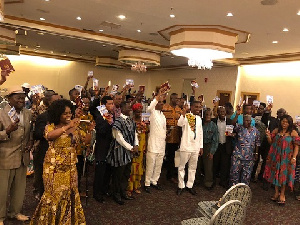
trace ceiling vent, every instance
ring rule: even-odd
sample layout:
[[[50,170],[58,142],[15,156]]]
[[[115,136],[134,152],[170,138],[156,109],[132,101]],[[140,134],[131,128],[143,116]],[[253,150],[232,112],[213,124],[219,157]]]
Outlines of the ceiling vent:
[[[278,3],[278,0],[262,0],[261,3],[263,5],[274,5]]]
[[[121,28],[121,25],[119,24],[114,23],[107,21],[103,21],[100,25],[104,27],[108,27],[112,29],[117,29]]]

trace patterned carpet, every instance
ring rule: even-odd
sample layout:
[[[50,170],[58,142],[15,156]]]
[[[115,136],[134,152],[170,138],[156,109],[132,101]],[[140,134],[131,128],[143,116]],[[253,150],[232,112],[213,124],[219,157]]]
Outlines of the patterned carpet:
[[[125,205],[121,206],[116,204],[112,199],[107,198],[104,204],[97,203],[93,198],[88,198],[88,205],[86,206],[84,197],[82,203],[85,210],[86,221],[88,225],[116,225],[120,224],[124,225],[137,224],[179,224],[182,220],[194,217],[198,202],[204,200],[217,200],[225,193],[225,189],[219,186],[215,187],[211,192],[199,185],[196,186],[197,196],[193,196],[189,193],[185,192],[180,196],[175,195],[176,185],[168,182],[165,178],[164,172],[161,178],[161,184],[164,189],[162,192],[151,188],[151,194],[143,192],[141,195],[135,195],[136,199],[131,201],[126,201]],[[279,224],[290,225],[300,225],[300,202],[295,200],[293,193],[288,192],[286,198],[286,206],[282,207],[271,201],[269,199],[273,193],[273,190],[266,191],[262,190],[260,183],[252,183],[250,186],[252,190],[253,194],[252,202],[248,210],[245,223],[250,225],[261,224],[275,225]],[[38,202],[33,198],[32,189],[33,177],[27,178],[27,187],[25,200],[23,210],[24,214],[28,215],[32,215]],[[14,220],[5,221],[5,225],[24,224]],[[89,179],[89,188],[92,189],[92,173]],[[82,188],[85,184],[84,178],[82,182]]]

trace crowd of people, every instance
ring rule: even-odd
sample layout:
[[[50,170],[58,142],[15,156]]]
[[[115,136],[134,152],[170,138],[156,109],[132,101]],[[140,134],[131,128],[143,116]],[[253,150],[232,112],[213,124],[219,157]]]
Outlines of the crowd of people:
[[[177,196],[186,191],[193,195],[197,194],[194,187],[201,183],[210,191],[217,185],[227,188],[241,182],[249,185],[250,181],[255,182],[261,181],[266,191],[271,185],[275,186],[275,192],[270,199],[281,205],[285,205],[285,191],[287,187],[295,190],[295,184],[300,182],[300,166],[298,154],[298,147],[300,143],[298,126],[283,108],[277,110],[277,117],[271,117],[272,104],[260,103],[258,107],[247,104],[240,104],[234,109],[230,102],[220,105],[218,101],[214,101],[211,109],[204,105],[203,98],[195,97],[195,86],[191,86],[190,100],[183,94],[171,93],[169,85],[165,83],[154,90],[152,98],[145,99],[143,87],[135,92],[130,84],[124,86],[121,92],[109,92],[109,88],[88,87],[90,76],[85,84],[81,89],[77,86],[69,91],[69,101],[54,90],[43,88],[40,93],[34,93],[28,83],[8,89],[7,94],[1,103],[0,116],[0,225],[8,217],[23,221],[30,220],[30,224],[85,224],[84,212],[81,205],[80,196],[84,191],[80,184],[88,161],[94,165],[93,198],[100,203],[104,203],[105,198],[112,198],[118,205],[124,205],[126,200],[132,200],[143,192],[151,194],[152,187],[163,192],[163,188],[159,182],[162,166],[166,167],[167,180],[177,185]],[[25,192],[27,167],[30,162],[30,154],[33,154],[34,176],[34,194],[39,203],[31,219],[21,213]],[[257,165],[262,161],[259,172]]]

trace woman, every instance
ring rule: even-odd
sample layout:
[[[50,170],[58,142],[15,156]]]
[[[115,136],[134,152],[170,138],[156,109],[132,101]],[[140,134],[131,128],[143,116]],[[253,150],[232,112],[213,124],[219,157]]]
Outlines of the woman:
[[[142,116],[141,118],[143,107],[141,103],[137,103],[132,106],[132,107],[134,115],[134,121],[136,122],[138,135],[139,143],[139,153],[137,156],[133,158],[132,162],[131,173],[130,177],[127,191],[128,191],[127,195],[132,196],[133,191],[134,192],[140,195],[141,191],[140,189],[141,185],[141,178],[143,174],[144,170],[143,160],[144,154],[146,150],[146,134],[148,131],[147,125],[146,123],[142,121]]]
[[[62,99],[54,102],[50,106],[48,112],[49,125],[45,126],[45,137],[49,143],[49,147],[46,154],[43,167],[43,178],[45,191],[37,208],[30,224],[64,224],[86,224],[83,210],[81,204],[77,186],[76,153],[76,147],[81,140],[84,140],[87,144],[90,142],[91,136],[78,129],[79,122],[78,118],[71,120],[72,114],[71,112],[72,104],[69,100]],[[91,126],[89,130],[90,131],[94,128]]]
[[[268,155],[264,174],[264,178],[269,182],[275,185],[275,193],[271,200],[276,202],[277,201],[279,205],[285,205],[285,190],[287,184],[292,190],[294,185],[295,173],[296,159],[298,152],[299,138],[297,132],[293,128],[293,122],[292,117],[288,115],[282,116],[280,121],[279,128],[274,130],[271,134],[267,129],[266,134],[268,141],[271,145]]]

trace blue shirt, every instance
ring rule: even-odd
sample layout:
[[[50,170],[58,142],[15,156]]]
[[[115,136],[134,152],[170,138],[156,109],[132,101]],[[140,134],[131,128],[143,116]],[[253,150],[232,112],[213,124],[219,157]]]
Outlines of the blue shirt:
[[[237,124],[242,125],[243,125],[243,114],[242,114],[240,115],[239,115],[237,120]],[[253,126],[255,126],[255,122],[254,118],[251,118],[251,126],[255,127]],[[235,118],[236,114],[236,112],[234,112],[230,118],[232,120]]]
[[[236,137],[236,144],[233,152],[233,156],[237,157],[241,160],[252,160],[254,159],[253,154],[255,152],[255,148],[256,146],[260,146],[260,137],[259,132],[256,127],[251,127],[250,129],[243,127],[245,126],[237,125],[235,129]]]

